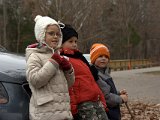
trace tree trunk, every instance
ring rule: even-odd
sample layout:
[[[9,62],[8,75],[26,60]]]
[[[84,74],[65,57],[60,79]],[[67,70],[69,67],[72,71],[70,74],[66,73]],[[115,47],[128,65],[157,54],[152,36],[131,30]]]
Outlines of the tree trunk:
[[[2,39],[4,47],[8,48],[7,47],[7,41],[6,28],[6,24],[7,18],[6,20],[7,13],[6,8],[6,4],[5,0],[3,0],[3,41]]]
[[[20,40],[20,20],[18,20],[17,33],[17,48],[16,52],[18,53],[19,52]]]

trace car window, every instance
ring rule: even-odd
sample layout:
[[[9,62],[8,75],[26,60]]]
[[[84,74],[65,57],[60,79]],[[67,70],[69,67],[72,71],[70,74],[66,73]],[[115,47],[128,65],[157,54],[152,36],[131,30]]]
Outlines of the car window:
[[[8,102],[8,96],[6,91],[4,87],[0,81],[0,104],[4,104]]]

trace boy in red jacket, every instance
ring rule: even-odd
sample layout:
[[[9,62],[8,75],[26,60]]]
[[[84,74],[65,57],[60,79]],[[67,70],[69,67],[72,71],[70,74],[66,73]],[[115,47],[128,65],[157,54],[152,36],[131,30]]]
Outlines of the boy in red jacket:
[[[102,93],[102,92],[96,83],[96,82],[90,70],[90,66],[86,59],[84,57],[82,53],[78,50],[77,45],[78,37],[78,33],[69,25],[65,25],[64,29],[63,27],[62,30],[63,37],[62,44],[61,55],[67,56],[74,69],[75,75],[75,82],[72,87],[69,88],[69,92],[71,100],[71,109],[73,116],[75,120],[108,120],[108,118],[105,112],[107,110],[106,105],[105,99]]]

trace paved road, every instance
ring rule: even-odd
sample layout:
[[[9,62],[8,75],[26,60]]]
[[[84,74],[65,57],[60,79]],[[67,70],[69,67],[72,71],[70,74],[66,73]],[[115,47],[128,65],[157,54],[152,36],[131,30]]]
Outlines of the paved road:
[[[160,67],[152,67],[150,68],[138,69],[122,71],[115,71],[111,72],[111,76],[112,76],[114,81],[116,85],[118,90],[125,88],[128,92],[130,100],[144,100],[142,101],[149,103],[147,102],[160,103]],[[159,71],[159,74],[155,74],[147,73],[145,72],[156,72],[154,71]]]

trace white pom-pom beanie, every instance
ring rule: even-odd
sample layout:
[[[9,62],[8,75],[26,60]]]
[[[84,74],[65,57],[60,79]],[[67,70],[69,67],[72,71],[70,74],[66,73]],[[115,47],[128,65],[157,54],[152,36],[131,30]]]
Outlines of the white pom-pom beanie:
[[[40,43],[45,43],[44,38],[45,40],[45,35],[46,29],[48,25],[54,25],[54,24],[58,26],[60,28],[59,24],[58,23],[58,22],[51,18],[47,16],[43,16],[43,17],[39,15],[37,15],[34,20],[36,22],[35,25],[34,29],[36,40]],[[62,38],[60,38],[58,46],[61,46],[62,40]],[[61,33],[61,28],[60,31]]]

